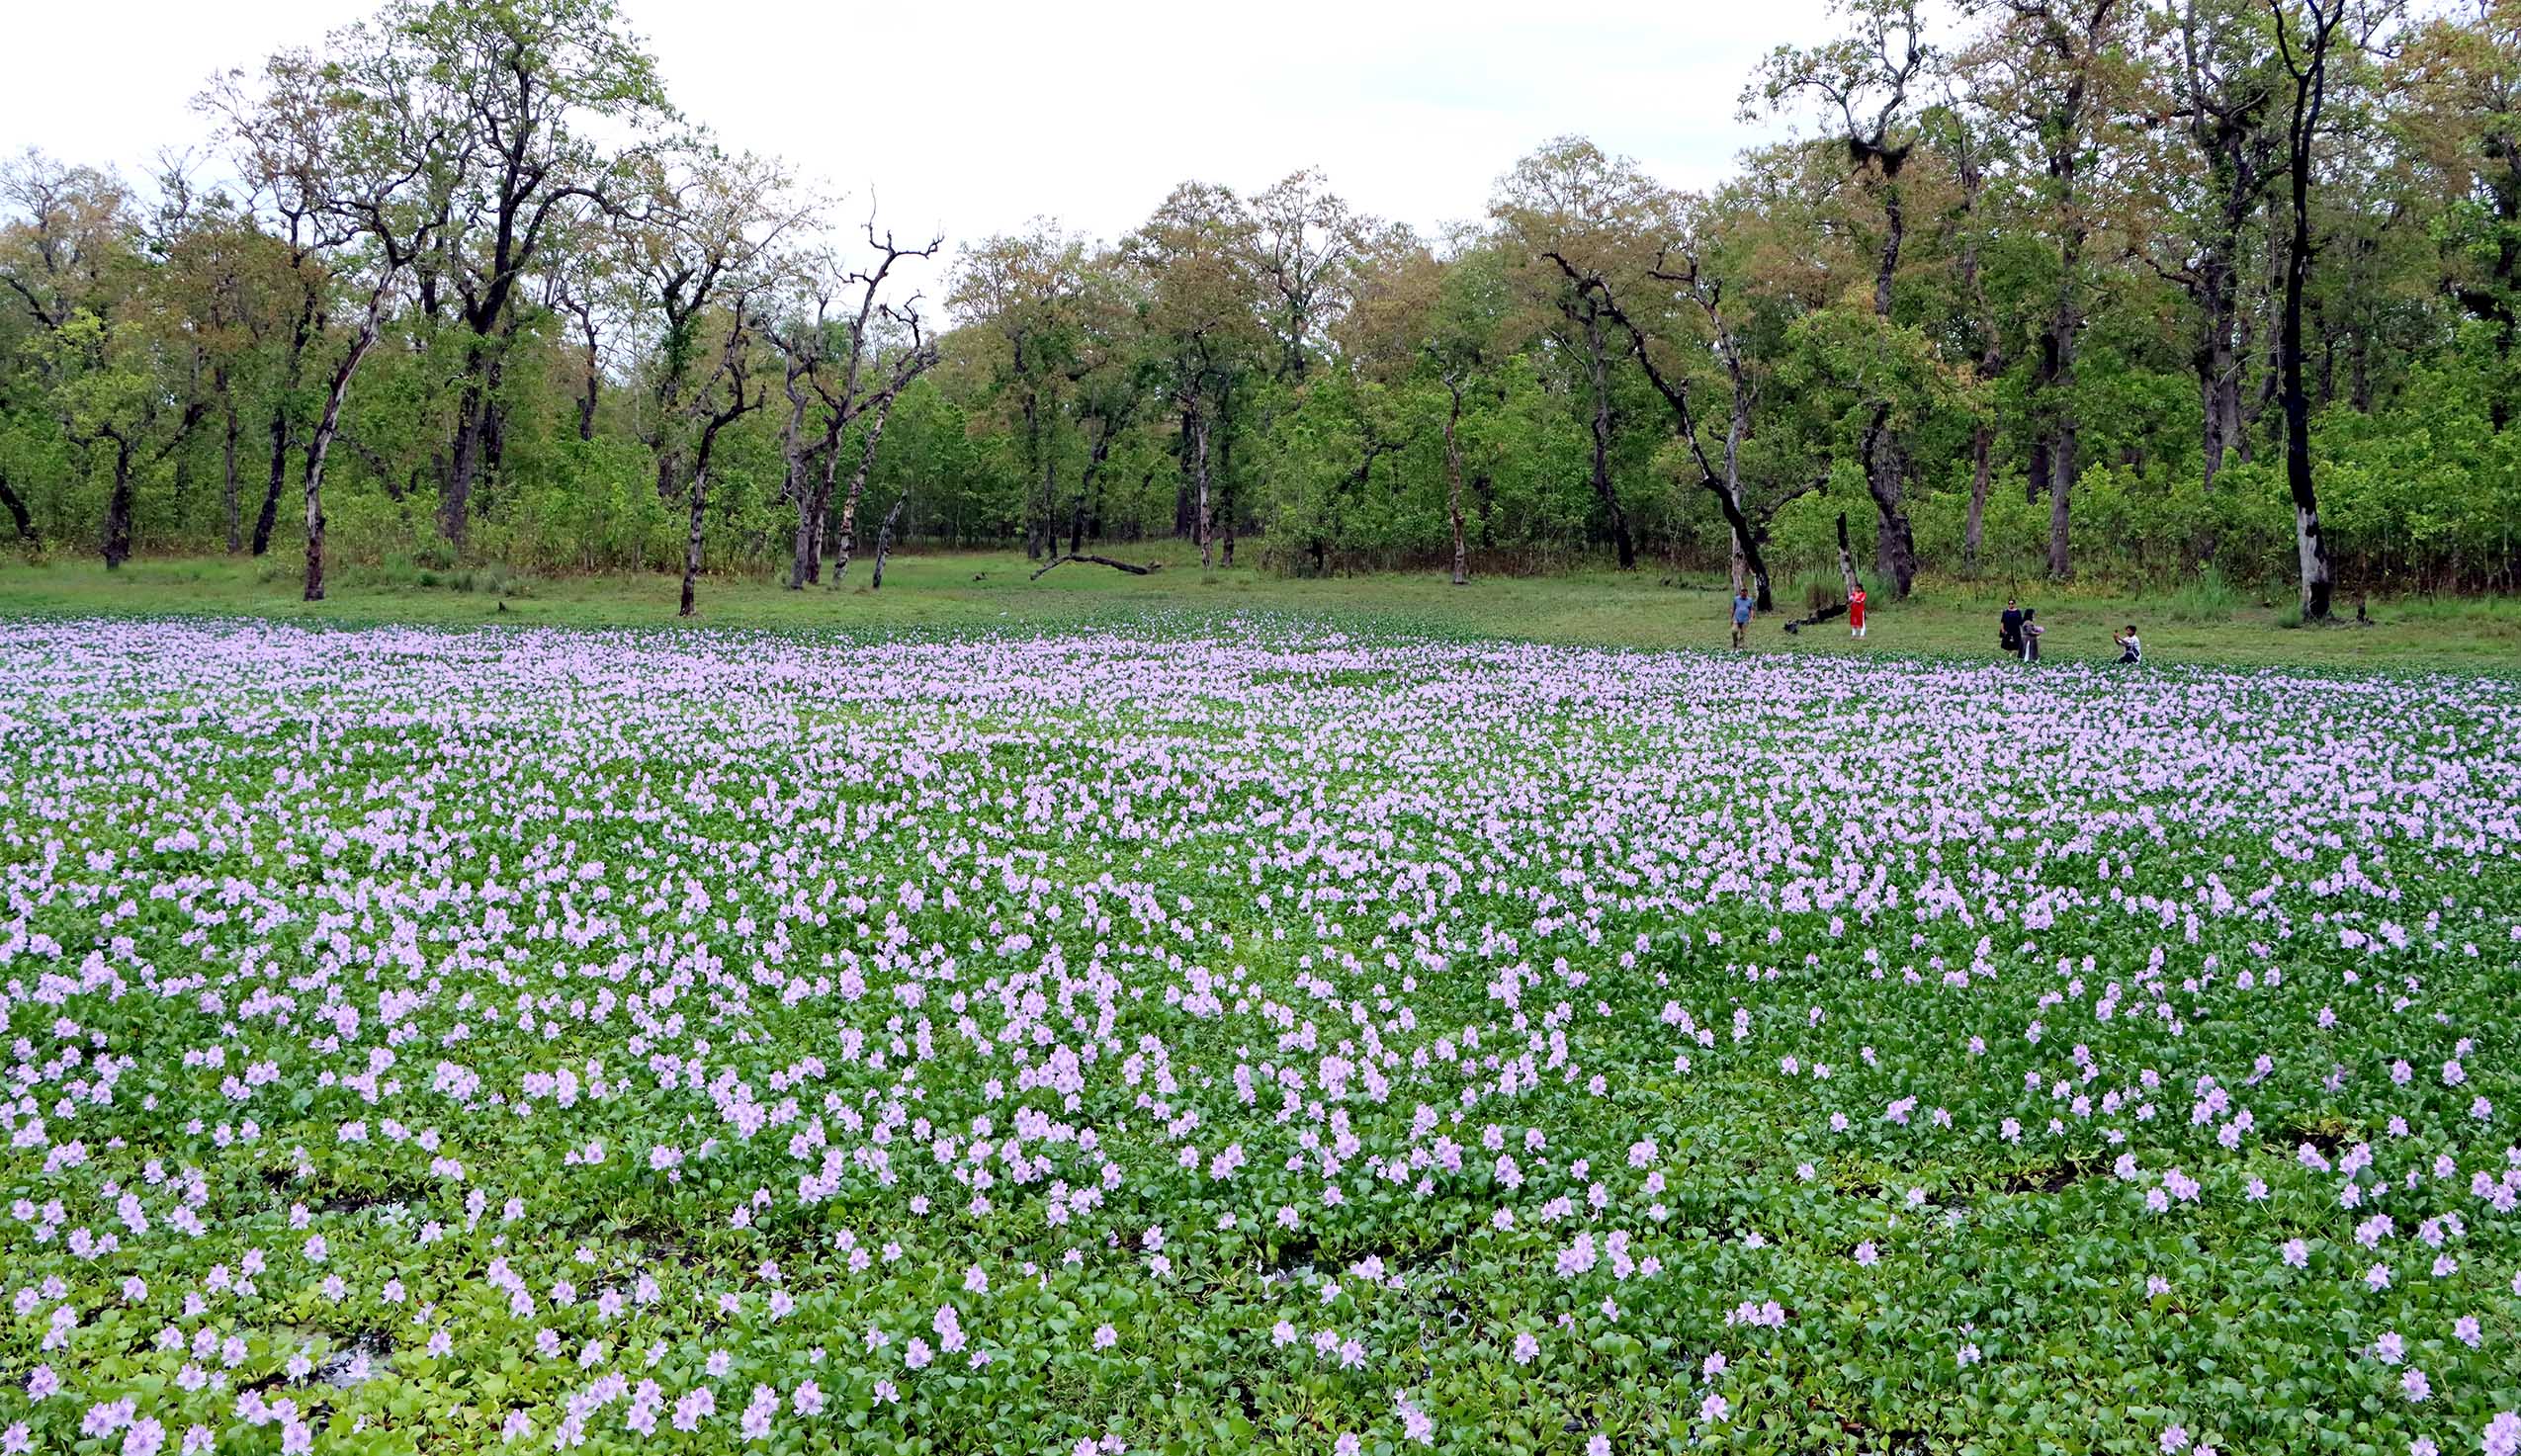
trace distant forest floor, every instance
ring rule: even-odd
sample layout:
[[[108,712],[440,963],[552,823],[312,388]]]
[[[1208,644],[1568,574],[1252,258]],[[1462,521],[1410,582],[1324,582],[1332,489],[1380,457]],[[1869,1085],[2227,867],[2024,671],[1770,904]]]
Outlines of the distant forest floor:
[[[789,592],[766,570],[704,577],[693,627],[883,635],[1058,630],[1177,620],[1185,632],[1243,612],[1302,618],[1339,630],[1621,647],[1726,649],[1726,585],[1717,575],[1583,570],[1543,576],[1481,576],[1457,589],[1437,570],[1297,579],[1247,567],[1203,572],[1187,546],[1169,542],[1101,549],[1112,557],[1162,568],[1142,577],[1078,559],[1038,577],[1020,552],[895,554],[878,592],[862,557],[841,584]],[[2340,598],[2341,626],[2291,627],[2291,591],[2199,584],[2152,593],[2021,582],[1925,580],[1908,603],[1875,600],[1868,639],[1852,642],[1842,620],[1788,635],[1782,624],[1808,612],[1806,582],[1778,583],[1779,611],[1756,620],[1752,649],[1995,657],[1996,616],[2009,589],[2039,612],[2047,663],[2112,661],[2114,631],[2136,623],[2150,663],[2521,673],[2521,598],[2375,598],[2370,626],[2354,625],[2355,597]],[[528,576],[495,565],[439,569],[337,565],[324,603],[300,602],[297,558],[140,558],[110,574],[95,560],[0,561],[0,616],[226,614],[340,625],[675,627],[678,579],[668,573]]]

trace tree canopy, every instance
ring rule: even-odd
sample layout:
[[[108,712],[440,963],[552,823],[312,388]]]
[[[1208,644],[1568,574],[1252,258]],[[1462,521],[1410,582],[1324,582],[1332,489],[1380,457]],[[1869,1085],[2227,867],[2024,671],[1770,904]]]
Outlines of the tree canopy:
[[[1479,220],[1434,238],[1374,215],[1311,166],[1251,188],[1185,180],[1125,236],[1096,240],[1047,217],[1000,237],[913,239],[676,111],[651,54],[608,0],[393,0],[371,19],[208,83],[186,160],[140,181],[32,152],[0,165],[0,522],[30,552],[305,551],[311,596],[327,551],[363,560],[495,559],[541,569],[759,567],[801,587],[842,574],[865,522],[946,546],[1018,542],[1047,562],[1110,542],[1179,535],[1212,560],[1310,575],[1416,563],[1525,571],[1596,557],[1627,569],[1728,568],[1745,584],[1837,565],[1840,517],[1871,527],[1850,563],[1894,597],[1927,574],[2165,579],[2199,571],[2294,589],[2314,616],[2341,590],[2514,587],[2521,564],[2521,0],[2466,0],[2437,10],[2372,0],[1840,0],[1828,33],[1785,37],[1743,83],[1745,118],[1787,118],[1794,135],[1745,149],[1722,184],[1690,194],[1580,135],[1547,139],[1502,165]]]

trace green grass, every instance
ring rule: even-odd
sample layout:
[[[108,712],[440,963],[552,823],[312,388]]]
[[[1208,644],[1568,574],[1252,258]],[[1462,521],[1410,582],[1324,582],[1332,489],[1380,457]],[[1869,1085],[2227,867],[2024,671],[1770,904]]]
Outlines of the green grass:
[[[1486,576],[1458,589],[1431,570],[1301,581],[1248,568],[1205,571],[1181,543],[1109,549],[1111,556],[1164,566],[1145,578],[1078,562],[1032,580],[1032,564],[1013,552],[911,554],[893,557],[882,592],[868,590],[865,563],[852,565],[846,585],[787,592],[768,571],[712,575],[700,584],[698,626],[785,631],[830,630],[879,636],[1087,628],[1188,615],[1261,611],[1349,630],[1642,648],[1726,646],[1725,590],[1719,578],[1593,569],[1541,577]],[[2290,598],[2210,579],[2146,595],[1990,582],[1926,581],[1905,604],[1876,599],[1869,640],[1851,642],[1842,623],[1788,637],[1780,623],[1806,610],[1801,580],[1779,584],[1780,613],[1756,624],[1754,650],[1993,657],[1994,618],[2008,589],[2039,609],[2050,661],[2110,661],[2114,630],[2137,622],[2152,661],[2327,669],[2521,671],[2521,601],[2409,599],[2375,603],[2373,625],[2302,628]],[[257,561],[219,557],[144,559],[110,574],[92,560],[0,563],[0,616],[232,614],[342,625],[674,627],[678,579],[661,573],[530,577],[498,565],[432,570],[342,565],[325,603],[300,602],[294,558]]]

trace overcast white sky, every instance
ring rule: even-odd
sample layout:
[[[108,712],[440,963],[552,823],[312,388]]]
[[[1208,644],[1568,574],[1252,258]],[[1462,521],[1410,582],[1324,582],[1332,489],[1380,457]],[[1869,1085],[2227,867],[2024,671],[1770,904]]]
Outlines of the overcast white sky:
[[[1735,120],[1737,94],[1753,62],[1779,42],[1819,40],[1829,26],[1822,1],[1474,0],[1274,0],[1270,3],[884,3],[880,0],[622,0],[682,109],[736,145],[779,154],[862,207],[873,188],[886,219],[906,234],[940,224],[953,244],[1048,214],[1097,238],[1131,229],[1175,182],[1195,177],[1255,192],[1297,166],[1318,165],[1355,206],[1428,229],[1481,214],[1494,178],[1541,140],[1578,131],[1683,187],[1713,183],[1757,132]],[[202,133],[186,103],[215,68],[251,65],[276,45],[305,43],[372,7],[360,0],[109,0],[21,7],[0,88],[0,148],[40,147],[69,160],[112,163],[136,176],[159,146]]]

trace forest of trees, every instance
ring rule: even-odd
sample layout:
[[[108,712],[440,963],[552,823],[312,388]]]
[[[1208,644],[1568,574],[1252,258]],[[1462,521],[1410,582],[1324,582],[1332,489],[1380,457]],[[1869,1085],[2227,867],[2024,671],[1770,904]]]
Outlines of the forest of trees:
[[[1748,149],[1721,187],[1688,194],[1573,135],[1507,162],[1481,216],[1434,238],[1366,214],[1309,169],[1251,192],[1185,181],[1125,237],[1092,240],[1049,220],[984,239],[909,235],[680,115],[610,0],[391,0],[371,20],[205,87],[200,127],[143,179],[31,152],[0,164],[0,527],[30,554],[302,553],[310,599],[331,560],[680,570],[769,569],[793,587],[833,582],[883,541],[1022,546],[1043,564],[1164,535],[1192,541],[1204,560],[1315,575],[1404,565],[1528,571],[1593,558],[1635,569],[1730,569],[1767,595],[1772,574],[1839,567],[1842,521],[1878,598],[1930,576],[2163,581],[2210,569],[2328,612],[2332,592],[2521,586],[2521,0],[2464,0],[2454,9],[2355,0],[1843,0],[1829,34],[1786,39],[1743,84],[1745,123],[1791,122],[1793,140]]]

